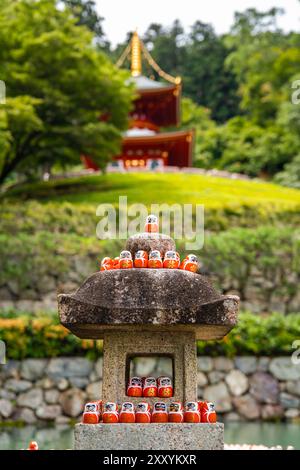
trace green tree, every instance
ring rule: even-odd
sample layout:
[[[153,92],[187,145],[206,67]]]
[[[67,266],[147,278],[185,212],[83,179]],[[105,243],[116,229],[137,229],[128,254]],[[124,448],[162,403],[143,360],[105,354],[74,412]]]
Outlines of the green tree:
[[[127,126],[127,118],[133,94],[130,86],[124,84],[127,74],[117,70],[101,52],[94,47],[92,34],[84,27],[78,26],[68,10],[57,9],[55,0],[22,0],[17,2],[3,1],[0,16],[0,78],[6,82],[7,89],[8,105],[1,108],[1,124],[5,131],[0,148],[0,182],[2,183],[12,171],[23,171],[25,167],[35,171],[43,165],[65,165],[78,162],[81,154],[89,154],[100,168],[104,168],[107,161],[119,150],[121,131]]]

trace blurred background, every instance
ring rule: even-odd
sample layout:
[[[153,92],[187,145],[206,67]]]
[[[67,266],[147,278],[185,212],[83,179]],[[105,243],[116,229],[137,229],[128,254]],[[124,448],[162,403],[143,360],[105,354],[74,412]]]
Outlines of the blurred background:
[[[300,338],[300,228],[300,1],[212,1],[206,6],[187,0],[183,3],[167,1],[141,5],[138,1],[49,0],[2,0],[0,15],[0,227],[0,338],[7,346],[7,364],[0,367],[0,448],[21,448],[38,433],[45,448],[71,447],[71,425],[80,418],[84,400],[101,397],[102,373],[101,342],[79,341],[58,324],[56,300],[57,293],[74,291],[89,274],[97,270],[101,257],[119,255],[123,241],[96,239],[96,207],[102,203],[112,203],[118,211],[118,196],[128,196],[128,203],[205,204],[205,245],[198,253],[202,271],[223,292],[241,296],[240,324],[222,342],[198,344],[198,395],[215,402],[221,420],[227,421],[225,442],[299,446],[300,403],[300,366],[290,360]],[[137,374],[144,375],[157,372],[168,373],[162,360],[135,364]],[[182,256],[185,252],[183,241],[177,245]]]

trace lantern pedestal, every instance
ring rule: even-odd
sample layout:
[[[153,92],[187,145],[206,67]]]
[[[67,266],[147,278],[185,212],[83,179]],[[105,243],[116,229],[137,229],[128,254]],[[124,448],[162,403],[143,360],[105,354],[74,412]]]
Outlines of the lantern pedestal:
[[[159,424],[152,423],[150,424],[99,424],[95,425],[79,424],[75,425],[75,450],[183,450],[223,450],[224,446],[224,426],[222,423],[210,424],[191,424],[187,423],[177,424],[173,423]]]

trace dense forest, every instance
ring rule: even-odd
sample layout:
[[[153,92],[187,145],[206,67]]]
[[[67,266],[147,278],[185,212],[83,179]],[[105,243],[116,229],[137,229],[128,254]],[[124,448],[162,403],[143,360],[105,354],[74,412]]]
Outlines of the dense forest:
[[[119,146],[121,133],[126,126],[126,117],[131,105],[133,91],[126,83],[126,72],[119,71],[113,66],[133,33],[129,31],[124,43],[113,47],[106,36],[102,17],[98,14],[94,0],[22,0],[18,3],[4,0],[0,15],[0,79],[7,83],[7,106],[0,108],[0,181],[20,170],[29,177],[37,167],[76,163],[80,149],[87,148],[100,167],[103,167]],[[223,35],[216,34],[212,25],[202,23],[200,17],[187,32],[177,19],[172,25],[151,24],[141,36],[152,56],[168,73],[183,78],[182,127],[196,128],[195,165],[204,168],[218,168],[274,180],[290,186],[300,187],[300,108],[297,90],[300,77],[300,32],[283,32],[277,25],[278,16],[285,13],[281,10],[274,8],[263,13],[253,9],[236,13],[230,31]],[[156,74],[144,64],[144,75]],[[104,118],[100,121],[95,121],[98,110]],[[28,165],[29,160],[34,160],[35,165]]]

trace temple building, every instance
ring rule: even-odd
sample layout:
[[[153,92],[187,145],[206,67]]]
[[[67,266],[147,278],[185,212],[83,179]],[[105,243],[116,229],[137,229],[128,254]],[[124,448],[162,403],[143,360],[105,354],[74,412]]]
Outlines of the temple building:
[[[127,58],[131,58],[131,76],[130,80],[134,82],[138,96],[134,103],[134,108],[130,115],[129,129],[123,135],[122,145],[120,154],[116,156],[110,166],[116,169],[124,170],[132,168],[149,169],[161,168],[165,166],[186,167],[192,166],[192,161],[194,134],[193,130],[178,130],[166,131],[165,128],[179,126],[180,122],[181,82],[181,77],[172,77],[161,69],[151,56],[135,31],[130,42],[117,63],[120,68]],[[148,63],[164,81],[156,81],[147,77],[142,74],[142,61],[143,57]],[[90,158],[85,158],[85,165],[89,168],[98,169]]]

